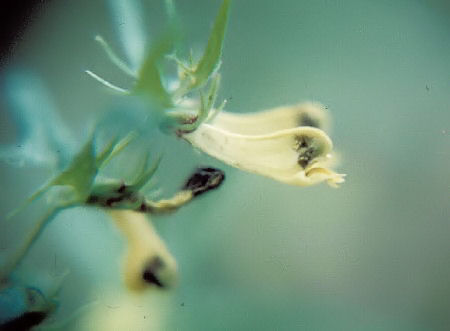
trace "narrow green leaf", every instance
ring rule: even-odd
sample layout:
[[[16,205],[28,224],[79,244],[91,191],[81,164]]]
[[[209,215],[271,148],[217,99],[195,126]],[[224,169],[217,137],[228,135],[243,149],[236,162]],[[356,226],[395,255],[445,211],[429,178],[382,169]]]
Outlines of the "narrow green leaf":
[[[162,159],[161,155],[153,164],[153,165],[148,168],[140,173],[139,175],[135,180],[130,186],[132,191],[135,192],[139,191],[142,187],[146,185],[153,176],[156,171],[157,170]],[[148,155],[146,157],[148,160]]]
[[[24,209],[31,203],[35,200],[39,198],[45,193],[47,192],[52,185],[50,184],[52,183],[46,183],[29,197],[24,201],[20,204],[20,206],[16,208],[7,214],[6,218],[7,220],[13,217]]]
[[[109,160],[114,149],[117,144],[117,139],[116,137],[112,139],[111,139],[105,147],[100,151],[96,157],[96,164],[97,168],[100,168],[109,161]]]
[[[105,161],[105,163],[109,162],[109,160],[118,154],[126,148],[133,140],[137,138],[138,134],[138,132],[136,131],[132,131],[128,134],[117,143],[114,147],[108,158]]]
[[[115,138],[110,141],[96,157],[96,163],[99,170],[104,166],[114,157],[126,148],[138,135],[137,131],[132,131],[124,137],[118,141]]]
[[[211,123],[215,118],[224,108],[227,102],[227,101],[225,98],[217,108],[211,110],[208,115],[207,119],[204,121]]]
[[[122,61],[119,57],[113,50],[109,44],[99,35],[95,36],[95,41],[97,41],[104,51],[112,63],[118,67],[121,70],[128,75],[134,78],[136,77],[135,73],[126,63]]]
[[[170,53],[173,47],[174,38],[170,33],[157,42],[146,57],[138,73],[138,77],[134,87],[133,92],[148,96],[153,103],[157,106],[164,109],[173,107],[172,98],[163,85],[159,68],[160,62],[166,55]]]
[[[142,177],[147,169],[149,165],[150,156],[150,152],[148,150],[143,157],[137,162],[134,173],[134,179],[132,180],[130,185],[133,185],[139,181]]]
[[[228,20],[230,3],[230,0],[224,0],[220,8],[213,27],[204,53],[194,72],[195,79],[192,88],[198,87],[204,85],[213,73],[216,71],[220,64],[224,38]]]

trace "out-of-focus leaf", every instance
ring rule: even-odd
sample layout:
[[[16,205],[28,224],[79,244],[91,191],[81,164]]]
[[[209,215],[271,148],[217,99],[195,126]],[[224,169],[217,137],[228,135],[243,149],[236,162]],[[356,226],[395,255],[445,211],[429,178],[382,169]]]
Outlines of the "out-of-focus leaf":
[[[176,12],[174,2],[173,0],[165,0],[165,5],[167,14],[169,18],[170,25],[172,25],[176,24]]]
[[[62,120],[45,85],[36,75],[28,72],[15,71],[6,75],[5,83],[2,95],[6,100],[9,113],[17,128],[19,141],[15,144],[6,146],[0,146],[0,158],[8,161],[17,166],[36,166],[47,167],[53,170],[64,167],[69,161],[75,145],[75,141],[69,129]]]
[[[152,47],[138,73],[138,77],[134,87],[133,92],[149,97],[151,102],[161,109],[171,108],[173,105],[171,97],[163,85],[159,68],[161,60],[172,50],[174,42],[174,37],[172,34],[168,34],[155,43],[154,47]]]
[[[112,12],[112,16],[115,22],[114,26],[118,35],[127,60],[134,72],[144,60],[145,52],[145,45],[149,44],[148,35],[149,35],[144,27],[142,15],[143,11],[141,0],[108,0]]]
[[[204,85],[208,80],[212,74],[216,71],[220,64],[224,38],[228,20],[230,3],[230,0],[224,0],[219,10],[204,53],[193,74],[194,79],[192,88],[198,87]]]

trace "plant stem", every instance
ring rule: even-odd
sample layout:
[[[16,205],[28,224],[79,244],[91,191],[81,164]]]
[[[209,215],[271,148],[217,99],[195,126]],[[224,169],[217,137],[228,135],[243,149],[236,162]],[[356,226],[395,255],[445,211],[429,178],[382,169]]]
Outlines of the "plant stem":
[[[45,214],[41,217],[30,232],[21,246],[0,271],[0,282],[7,280],[12,272],[14,271],[23,260],[36,240],[37,240],[47,225],[56,215],[62,208],[60,207],[53,207]]]

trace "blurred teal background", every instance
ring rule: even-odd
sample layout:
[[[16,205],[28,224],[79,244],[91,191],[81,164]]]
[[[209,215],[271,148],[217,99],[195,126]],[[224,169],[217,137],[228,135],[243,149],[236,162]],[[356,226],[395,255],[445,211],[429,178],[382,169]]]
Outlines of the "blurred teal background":
[[[156,328],[166,330],[448,330],[450,319],[450,8],[448,1],[422,0],[371,1],[367,0],[245,0],[234,0],[232,8],[223,57],[221,97],[229,99],[227,111],[248,112],[310,100],[322,102],[329,107],[333,118],[332,138],[342,160],[339,171],[347,174],[347,181],[337,191],[323,184],[315,187],[292,187],[234,169],[193,151],[187,144],[172,137],[149,138],[149,147],[158,144],[165,155],[157,178],[165,196],[174,191],[197,164],[218,166],[228,174],[225,185],[172,215],[153,220],[179,264],[179,285],[159,299],[160,294],[150,291],[145,294],[144,306],[130,308],[141,311],[130,330],[146,330],[152,319],[160,321]],[[15,70],[31,70],[41,77],[53,95],[61,116],[82,142],[86,138],[90,119],[102,116],[112,109],[119,113],[129,111],[127,102],[107,91],[82,71],[90,69],[122,87],[129,85],[130,81],[110,64],[92,38],[99,33],[118,50],[120,46],[107,2],[63,0],[44,6],[15,49],[8,65],[0,69],[2,77]],[[108,298],[106,294],[123,287],[118,272],[123,243],[105,215],[96,210],[76,209],[62,213],[35,246],[20,270],[27,279],[39,284],[41,278],[51,278],[67,268],[71,270],[61,294],[60,318],[67,316],[80,305]],[[16,168],[1,163],[2,198],[1,211],[4,215],[48,178],[48,171],[29,167]],[[176,1],[188,44],[199,52],[205,43],[220,0]],[[10,224],[2,223],[0,237],[2,256],[9,253],[41,210],[39,206],[33,206]],[[165,19],[163,1],[144,1],[144,17],[151,41],[162,29]],[[17,132],[2,100],[0,137],[3,143],[13,143]],[[90,323],[92,329],[105,330],[103,321]],[[79,322],[73,322],[73,329],[86,329]]]

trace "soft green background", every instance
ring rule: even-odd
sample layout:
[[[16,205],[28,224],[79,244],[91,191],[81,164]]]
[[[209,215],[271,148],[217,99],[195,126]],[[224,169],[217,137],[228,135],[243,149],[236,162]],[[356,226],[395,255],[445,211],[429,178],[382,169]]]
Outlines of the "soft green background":
[[[154,220],[179,264],[180,280],[163,309],[168,316],[165,329],[173,330],[447,330],[450,319],[450,5],[445,0],[298,0],[234,0],[222,59],[223,85],[220,96],[229,98],[228,111],[249,112],[305,100],[319,101],[329,106],[333,117],[333,141],[343,160],[339,170],[348,174],[347,181],[338,191],[323,185],[307,188],[291,187],[228,167],[192,151],[187,144],[168,137],[159,141],[164,145],[165,156],[158,178],[167,195],[177,187],[197,164],[216,165],[227,171],[227,180],[221,189],[205,196],[173,215]],[[114,106],[126,112],[126,106],[82,72],[88,68],[123,86],[130,83],[106,59],[92,39],[98,32],[119,49],[107,3],[100,1],[52,1],[41,10],[15,48],[9,64],[1,69],[3,73],[17,67],[31,69],[43,78],[54,96],[64,119],[82,138],[89,118],[102,114]],[[21,269],[37,282],[37,271],[53,275],[69,267],[72,271],[62,292],[60,314],[64,316],[81,304],[95,299],[95,291],[106,283],[121,287],[117,271],[122,242],[104,215],[92,210],[72,210],[61,215],[37,244]],[[198,49],[203,46],[220,1],[178,0],[177,4],[188,42]],[[47,171],[31,168],[14,169],[3,164],[1,170],[2,200],[1,210],[4,214],[46,179]],[[0,236],[3,252],[17,243],[38,209],[32,208],[15,220],[15,224],[3,225]],[[145,17],[150,35],[156,36],[164,21],[162,1],[145,1]],[[12,142],[15,132],[2,104],[1,117],[1,141]]]

